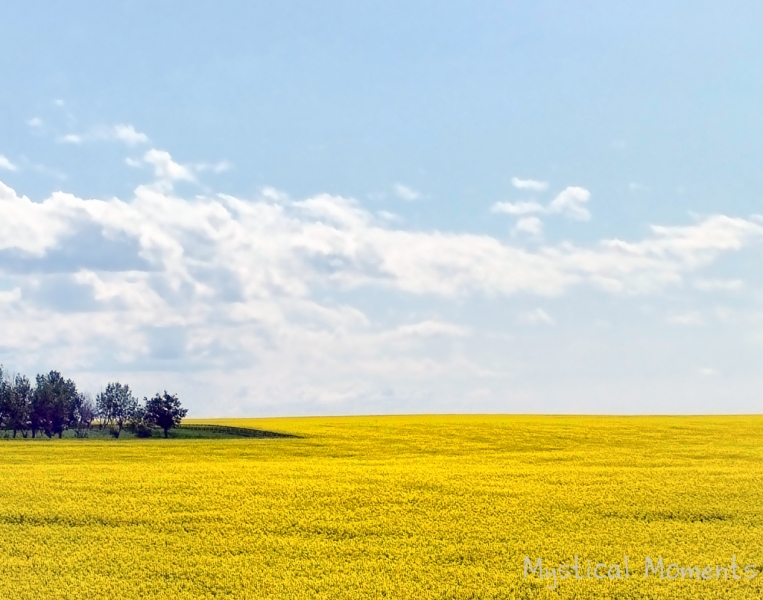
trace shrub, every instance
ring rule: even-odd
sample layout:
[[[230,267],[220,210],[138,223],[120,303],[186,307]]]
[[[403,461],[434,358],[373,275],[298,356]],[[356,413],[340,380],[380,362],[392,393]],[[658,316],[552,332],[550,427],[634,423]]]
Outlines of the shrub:
[[[138,423],[134,425],[134,433],[136,437],[141,438],[149,438],[153,436],[153,428],[143,423]]]

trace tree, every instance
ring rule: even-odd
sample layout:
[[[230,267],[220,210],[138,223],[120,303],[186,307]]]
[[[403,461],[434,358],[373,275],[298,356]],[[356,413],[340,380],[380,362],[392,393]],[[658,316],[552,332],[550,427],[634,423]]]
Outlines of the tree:
[[[158,392],[152,399],[146,399],[146,419],[164,430],[164,438],[167,438],[170,429],[178,426],[187,413],[187,409],[182,408],[177,395],[172,395],[165,391],[161,396]]]
[[[49,437],[56,435],[62,437],[63,432],[74,420],[73,412],[78,394],[76,386],[72,380],[63,378],[59,372],[52,371],[46,375],[37,375],[36,380],[36,385],[32,399],[31,422],[33,437],[35,437],[36,432],[41,430]]]
[[[89,393],[79,393],[75,399],[73,411],[73,426],[76,428],[76,437],[85,437],[87,432],[96,416],[96,407]]]
[[[9,393],[10,383],[6,378],[3,366],[0,364],[0,426],[4,425],[7,420],[6,406]]]
[[[148,417],[145,404],[147,403],[147,399],[144,398],[144,403],[138,405],[128,425],[134,435],[139,438],[147,438],[152,437],[154,424]]]
[[[98,394],[96,402],[99,416],[102,420],[103,424],[110,425],[113,423],[117,428],[115,434],[118,439],[125,424],[131,420],[137,407],[137,399],[133,396],[129,386],[116,382],[108,384],[105,391]]]
[[[16,375],[13,381],[7,385],[3,403],[3,412],[5,416],[5,426],[10,429],[13,429],[13,437],[17,437],[17,432],[21,430],[23,438],[27,436],[27,429],[29,429],[30,414],[33,392],[31,384],[27,377],[20,375]]]
[[[8,377],[1,364],[0,367],[0,423],[4,429],[13,429],[13,438],[17,436],[18,431],[22,431],[22,436],[26,437],[26,431],[29,425],[29,419],[32,394],[32,389],[29,381],[25,376],[17,375],[12,378]]]

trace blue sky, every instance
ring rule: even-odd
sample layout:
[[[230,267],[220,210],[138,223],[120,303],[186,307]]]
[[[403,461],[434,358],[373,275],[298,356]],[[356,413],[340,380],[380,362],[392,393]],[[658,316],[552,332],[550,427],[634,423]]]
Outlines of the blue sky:
[[[0,39],[0,363],[27,374],[58,367],[93,392],[113,378],[129,382],[143,395],[164,387],[178,391],[196,415],[418,412],[758,412],[761,405],[763,321],[760,257],[763,228],[759,196],[763,145],[762,8],[752,3],[466,2],[113,2],[29,2],[4,8]]]

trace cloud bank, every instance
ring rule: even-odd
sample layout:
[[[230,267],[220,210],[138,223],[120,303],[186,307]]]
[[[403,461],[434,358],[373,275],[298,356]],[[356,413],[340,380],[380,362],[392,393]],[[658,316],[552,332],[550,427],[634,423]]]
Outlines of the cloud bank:
[[[648,236],[636,241],[609,239],[586,246],[564,243],[525,247],[486,235],[401,228],[394,220],[381,218],[351,199],[326,194],[297,200],[269,188],[253,199],[220,194],[183,198],[173,192],[173,181],[196,181],[191,167],[177,164],[167,152],[151,149],[141,159],[153,168],[156,182],[138,187],[131,199],[94,200],[58,192],[38,203],[0,182],[0,346],[18,369],[45,364],[102,378],[109,374],[132,374],[149,386],[170,380],[186,386],[193,407],[203,413],[305,410],[373,410],[394,395],[398,407],[420,407],[431,401],[432,382],[445,380],[458,393],[479,390],[479,382],[496,376],[496,368],[463,349],[470,339],[490,333],[437,316],[380,318],[363,298],[394,298],[455,303],[475,298],[558,298],[576,289],[618,297],[638,297],[682,286],[689,279],[700,289],[741,287],[694,276],[723,256],[761,242],[763,227],[758,220],[712,215],[683,226],[652,226]],[[587,218],[588,191],[574,187],[565,189],[545,208],[578,219]],[[523,324],[552,325],[557,320],[538,307],[513,319]],[[510,214],[524,215],[543,211],[530,204],[509,206]],[[700,322],[693,316],[672,316],[670,323],[690,325]],[[527,232],[540,225],[527,221]]]

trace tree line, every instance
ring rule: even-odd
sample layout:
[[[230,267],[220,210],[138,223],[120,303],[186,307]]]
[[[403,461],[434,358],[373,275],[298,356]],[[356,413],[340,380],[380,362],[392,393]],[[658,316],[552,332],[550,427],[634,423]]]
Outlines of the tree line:
[[[73,381],[65,378],[57,371],[37,375],[33,384],[25,375],[9,376],[0,364],[0,429],[13,432],[14,439],[19,433],[24,437],[41,435],[62,437],[65,430],[72,429],[77,437],[86,437],[89,430],[94,427],[105,429],[117,439],[125,428],[139,437],[152,437],[154,428],[161,428],[167,438],[171,429],[178,426],[187,413],[176,396],[165,391],[139,401],[127,385],[116,382],[110,383],[93,399],[91,395],[79,391]]]

